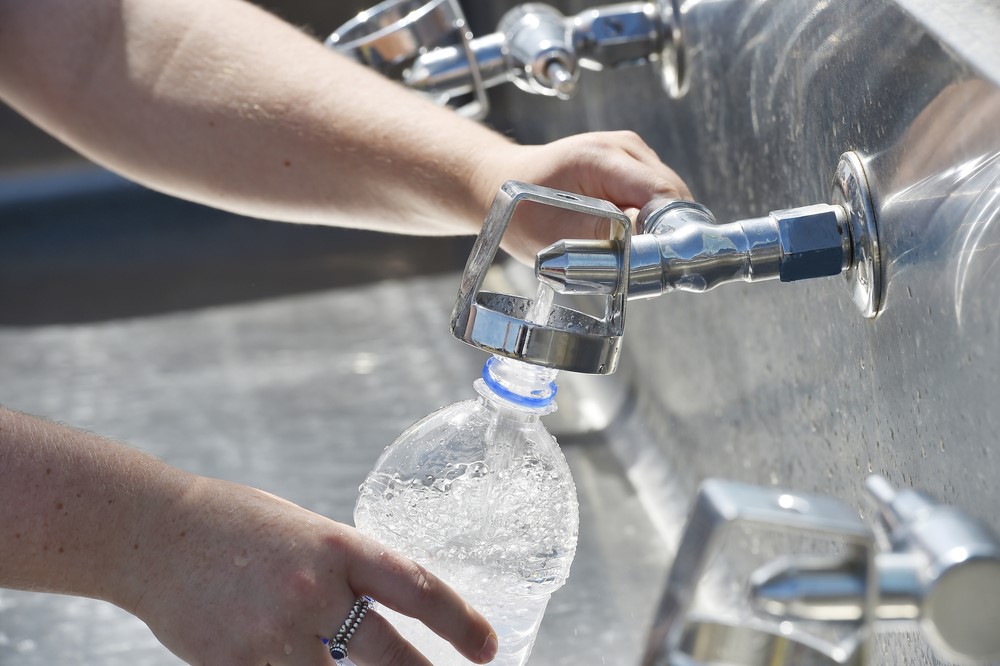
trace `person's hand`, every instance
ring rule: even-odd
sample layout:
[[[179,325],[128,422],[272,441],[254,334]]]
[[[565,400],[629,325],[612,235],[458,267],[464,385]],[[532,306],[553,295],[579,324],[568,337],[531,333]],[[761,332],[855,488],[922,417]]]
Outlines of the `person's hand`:
[[[453,590],[421,567],[359,534],[354,528],[334,522],[265,492],[226,482],[197,477],[178,495],[138,530],[133,560],[135,608],[127,608],[145,621],[163,644],[190,664],[217,666],[331,666],[335,663],[320,637],[333,638],[359,596],[367,594],[385,606],[418,619],[451,643],[464,657],[481,664],[493,659],[496,649],[495,634],[485,618],[470,608]],[[348,644],[350,659],[360,665],[426,666],[430,664],[375,611],[369,611]]]
[[[476,187],[487,207],[504,181],[513,179],[611,201],[634,219],[636,211],[653,199],[661,197],[691,199],[691,193],[679,176],[662,162],[654,151],[633,131],[583,133],[540,146],[509,145],[504,149],[485,155],[475,175]],[[533,263],[537,251],[561,238],[607,238],[607,223],[595,224],[539,206],[526,207],[515,215],[504,239],[503,248],[522,262]]]

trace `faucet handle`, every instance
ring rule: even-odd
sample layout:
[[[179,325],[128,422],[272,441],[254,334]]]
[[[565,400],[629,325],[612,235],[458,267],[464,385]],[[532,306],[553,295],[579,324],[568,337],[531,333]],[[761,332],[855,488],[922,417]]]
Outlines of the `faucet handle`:
[[[451,333],[462,341],[491,353],[551,368],[591,374],[610,374],[617,366],[624,330],[627,281],[623,275],[614,287],[604,293],[604,315],[597,317],[560,306],[553,306],[545,321],[529,321],[527,317],[533,302],[527,298],[481,290],[486,276],[517,206],[525,201],[565,210],[592,218],[597,217],[611,221],[608,241],[603,242],[623,272],[628,265],[631,231],[631,222],[623,212],[607,201],[515,181],[507,181],[501,188],[494,200],[467,262],[451,321]]]

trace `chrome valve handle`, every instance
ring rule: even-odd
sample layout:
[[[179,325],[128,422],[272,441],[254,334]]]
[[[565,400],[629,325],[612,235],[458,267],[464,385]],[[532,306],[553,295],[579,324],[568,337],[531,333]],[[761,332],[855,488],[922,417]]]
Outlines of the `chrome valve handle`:
[[[622,266],[628,266],[631,226],[629,218],[616,207],[606,201],[508,180],[497,194],[468,260],[451,320],[451,332],[460,340],[488,352],[552,368],[590,374],[609,374],[617,367],[624,329],[626,296],[624,280],[619,281],[619,286],[606,292],[604,316],[600,318],[559,306],[552,307],[545,321],[528,321],[527,316],[532,305],[531,300],[513,295],[483,291],[482,286],[516,207],[522,202],[533,202],[581,214],[591,219],[597,217],[611,220],[609,240],[604,242],[609,251],[618,255]]]
[[[488,110],[485,89],[509,80],[527,92],[569,99],[575,92],[581,68],[599,70],[652,62],[660,63],[665,87],[673,96],[683,95],[686,72],[679,31],[677,0],[625,3],[596,7],[569,18],[547,4],[528,3],[514,7],[502,17],[495,33],[475,38],[469,33],[457,0],[386,0],[341,26],[326,41],[327,45],[444,104],[453,104],[464,115],[483,118]]]

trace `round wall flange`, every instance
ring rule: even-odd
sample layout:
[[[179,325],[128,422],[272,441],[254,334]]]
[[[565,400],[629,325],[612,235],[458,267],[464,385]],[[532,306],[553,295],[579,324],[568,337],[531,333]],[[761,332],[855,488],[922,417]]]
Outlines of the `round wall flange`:
[[[834,175],[832,203],[842,205],[846,210],[852,243],[852,256],[849,268],[844,274],[848,288],[855,303],[865,318],[875,318],[880,311],[882,292],[882,269],[876,219],[869,186],[862,160],[856,152],[847,152],[842,155]]]

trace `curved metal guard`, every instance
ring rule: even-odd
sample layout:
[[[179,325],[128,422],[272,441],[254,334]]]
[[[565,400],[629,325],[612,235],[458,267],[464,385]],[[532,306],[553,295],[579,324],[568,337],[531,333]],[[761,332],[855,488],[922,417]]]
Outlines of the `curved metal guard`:
[[[499,249],[502,238],[518,204],[529,201],[612,221],[610,239],[621,256],[621,266],[627,267],[632,223],[624,213],[607,201],[508,180],[497,194],[468,260],[451,321],[451,331],[456,338],[491,353],[543,366],[589,374],[609,374],[616,369],[624,330],[627,280],[620,280],[618,286],[606,296],[605,315],[600,318],[555,305],[545,323],[527,322],[525,318],[532,303],[531,299],[481,290],[487,271]]]

